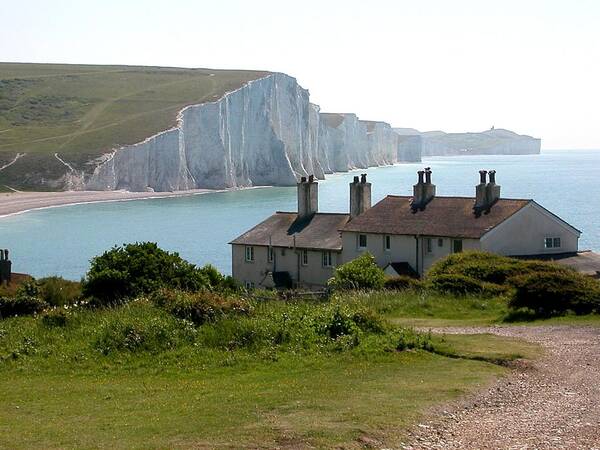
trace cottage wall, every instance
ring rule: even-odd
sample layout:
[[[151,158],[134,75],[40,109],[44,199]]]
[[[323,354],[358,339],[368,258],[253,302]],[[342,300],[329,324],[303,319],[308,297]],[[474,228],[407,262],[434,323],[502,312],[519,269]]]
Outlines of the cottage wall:
[[[331,251],[333,267],[323,267],[323,251],[308,250],[308,265],[303,265],[300,258],[302,249],[297,249],[278,247],[273,247],[273,262],[268,262],[268,246],[254,246],[254,261],[246,261],[245,254],[246,245],[232,244],[232,276],[244,286],[248,283],[252,283],[257,288],[273,288],[272,278],[267,275],[274,271],[288,272],[294,282],[305,288],[315,288],[325,286],[328,280],[333,274],[334,267],[339,264],[341,260],[340,252]]]
[[[510,256],[551,254],[556,253],[576,252],[578,248],[578,241],[580,233],[537,204],[532,202],[482,237],[481,242],[482,250]],[[545,237],[554,238],[560,238],[560,247],[546,248],[545,243]]]
[[[452,242],[454,238],[442,237],[442,247],[438,246],[438,237],[431,237],[431,252],[427,251],[427,236],[418,236],[418,242],[415,236],[401,235],[390,235],[390,250],[385,250],[385,235],[381,234],[349,232],[342,232],[342,239],[343,244],[342,259],[344,263],[356,258],[366,251],[373,255],[378,265],[383,268],[388,264],[394,262],[407,262],[417,272],[422,274],[437,260],[453,252]],[[475,250],[480,248],[479,240],[473,239],[461,239],[463,250]],[[358,247],[359,239],[359,234],[367,234],[367,247],[363,249]]]

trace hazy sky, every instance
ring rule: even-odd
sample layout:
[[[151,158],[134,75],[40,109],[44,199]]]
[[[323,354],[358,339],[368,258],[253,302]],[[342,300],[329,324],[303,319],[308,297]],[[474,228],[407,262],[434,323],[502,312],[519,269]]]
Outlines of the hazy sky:
[[[334,1],[234,0],[107,0],[97,1],[37,0],[0,0],[0,61],[162,65],[194,67],[262,69],[284,72],[296,77],[323,111],[355,112],[363,119],[384,120],[396,126],[453,131],[480,131],[493,125],[543,138],[543,148],[600,148],[600,0],[389,0]]]

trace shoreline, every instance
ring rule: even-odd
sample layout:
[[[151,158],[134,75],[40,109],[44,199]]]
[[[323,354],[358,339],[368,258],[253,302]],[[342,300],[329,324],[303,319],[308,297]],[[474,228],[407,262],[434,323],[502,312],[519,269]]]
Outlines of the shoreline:
[[[251,189],[259,189],[271,186],[253,186],[244,188],[210,189],[198,189],[168,192],[134,192],[121,190],[113,191],[69,191],[47,192],[13,192],[0,194],[0,219],[22,214],[33,211],[54,208],[86,204],[143,200],[184,197],[214,193],[220,193]]]

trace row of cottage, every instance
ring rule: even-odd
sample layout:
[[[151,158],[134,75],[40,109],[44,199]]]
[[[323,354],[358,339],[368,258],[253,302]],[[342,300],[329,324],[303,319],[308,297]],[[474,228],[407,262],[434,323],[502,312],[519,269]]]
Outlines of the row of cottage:
[[[475,197],[437,197],[430,168],[418,172],[418,181],[413,187],[413,197],[390,195],[371,207],[371,186],[366,175],[356,176],[350,184],[350,198],[349,213],[318,213],[318,182],[311,176],[307,179],[303,176],[297,186],[298,212],[277,212],[231,242],[232,248],[232,276],[248,288],[288,288],[293,287],[316,288],[324,286],[333,273],[334,268],[357,257],[364,252],[370,252],[388,275],[411,274],[419,277],[437,260],[451,253],[467,250],[482,250],[510,256],[539,256],[577,252],[581,232],[531,199],[509,199],[500,197],[500,186],[495,183],[495,171],[480,171],[480,182],[475,186]]]

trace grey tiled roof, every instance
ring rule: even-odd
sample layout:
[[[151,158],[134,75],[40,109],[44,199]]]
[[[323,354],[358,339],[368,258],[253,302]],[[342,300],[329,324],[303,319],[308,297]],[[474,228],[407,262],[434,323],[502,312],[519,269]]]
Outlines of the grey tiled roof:
[[[332,213],[317,213],[310,217],[299,220],[297,213],[287,212],[277,212],[265,220],[232,241],[230,244],[285,247],[294,247],[312,249],[335,250],[342,250],[342,245],[340,229],[349,221],[349,215]]]

